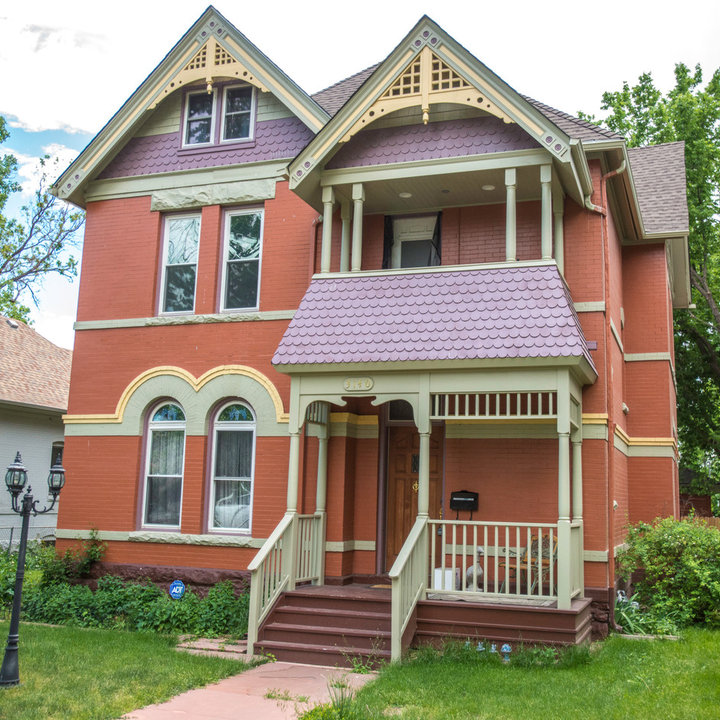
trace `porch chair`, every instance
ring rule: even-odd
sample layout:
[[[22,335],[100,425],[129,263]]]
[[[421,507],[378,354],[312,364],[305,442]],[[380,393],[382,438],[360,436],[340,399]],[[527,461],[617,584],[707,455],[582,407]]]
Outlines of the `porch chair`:
[[[501,561],[498,566],[505,569],[505,577],[501,585],[500,592],[505,592],[506,581],[509,588],[517,587],[517,577],[520,572],[520,589],[527,588],[527,574],[529,569],[532,579],[531,586],[527,594],[532,595],[540,580],[541,586],[550,573],[550,567],[557,561],[557,536],[553,533],[552,540],[552,548],[549,534],[542,534],[542,546],[540,546],[540,540],[537,536],[533,538],[529,547],[525,547],[520,555]],[[540,552],[540,571],[538,574],[538,558]],[[551,595],[554,588],[550,588]]]

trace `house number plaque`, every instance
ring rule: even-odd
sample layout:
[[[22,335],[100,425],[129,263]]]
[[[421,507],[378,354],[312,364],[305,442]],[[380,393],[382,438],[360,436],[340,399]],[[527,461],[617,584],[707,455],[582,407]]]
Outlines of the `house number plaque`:
[[[344,390],[351,392],[358,392],[367,391],[373,388],[374,384],[374,380],[370,377],[349,377],[344,380]]]

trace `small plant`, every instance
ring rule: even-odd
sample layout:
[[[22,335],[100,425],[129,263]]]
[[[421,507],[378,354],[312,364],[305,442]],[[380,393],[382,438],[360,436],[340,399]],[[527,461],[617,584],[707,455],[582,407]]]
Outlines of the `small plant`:
[[[284,702],[290,702],[307,703],[309,700],[309,696],[304,695],[296,696],[291,695],[289,691],[287,690],[269,689],[264,696],[265,698]]]
[[[107,544],[99,539],[98,529],[94,528],[90,530],[89,538],[82,543],[80,549],[67,549],[63,555],[57,555],[52,547],[48,553],[41,555],[42,585],[50,586],[79,579],[88,576],[93,565],[102,559],[107,549]]]
[[[628,599],[624,591],[618,591],[615,603],[615,620],[623,628],[623,632],[633,634],[662,635],[671,635],[677,633],[677,625],[670,616],[659,617],[650,611],[643,609],[638,602],[636,593]]]

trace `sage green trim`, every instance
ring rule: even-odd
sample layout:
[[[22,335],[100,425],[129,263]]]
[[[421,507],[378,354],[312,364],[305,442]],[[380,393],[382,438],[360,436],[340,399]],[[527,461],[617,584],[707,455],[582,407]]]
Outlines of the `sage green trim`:
[[[56,539],[70,539],[89,540],[93,531],[80,529],[64,529],[58,528],[55,533]],[[126,531],[101,531],[95,531],[97,539],[108,541],[128,541],[130,532]]]
[[[611,317],[610,322],[610,326],[611,332],[616,341],[617,344],[621,352],[624,354],[624,347],[618,331]]]
[[[622,551],[627,550],[629,546],[628,543],[623,543],[619,544],[614,547],[613,556],[617,557],[620,551]]]
[[[262,179],[220,184],[193,186],[176,189],[161,190],[153,192],[151,202],[151,211],[170,211],[214,205],[225,205],[264,201],[275,197],[276,179]]]
[[[362,551],[375,551],[376,547],[375,541],[359,540],[351,540],[347,541],[328,541],[324,544],[327,552],[339,552]]]
[[[259,163],[250,163],[242,165],[232,165],[219,168],[196,169],[112,179],[96,180],[89,183],[86,189],[85,198],[88,202],[93,201],[152,195],[166,190],[177,192],[191,190],[197,192],[206,187],[208,192],[221,192],[213,189],[227,184],[231,188],[241,183],[265,180],[273,182],[286,177],[286,165],[281,159]]]
[[[574,303],[574,307],[576,312],[580,313],[589,312],[605,312],[606,307],[604,301],[591,301],[587,302],[578,302]]]
[[[277,310],[275,311],[262,311],[243,313],[227,313],[172,316],[165,316],[89,321],[78,321],[73,324],[76,331],[113,329],[139,327],[147,327],[204,324],[236,322],[274,321],[291,320],[297,310]]]
[[[629,444],[620,436],[616,433],[614,436],[614,447],[629,458],[639,457],[650,458],[667,458],[675,460],[677,456],[675,448],[671,445],[639,444],[636,441]]]
[[[583,553],[583,558],[584,562],[608,562],[609,556],[608,551],[586,550]]]
[[[557,439],[557,430],[556,421],[552,420],[549,424],[491,423],[474,423],[470,424],[450,423],[446,421],[445,426],[445,437],[449,439],[471,439],[504,438],[553,439]]]
[[[102,436],[139,436],[143,435],[145,414],[149,406],[159,398],[171,397],[183,407],[186,418],[186,436],[207,436],[213,408],[223,399],[238,397],[246,401],[252,408],[256,417],[256,433],[258,437],[287,437],[288,431],[287,423],[277,421],[277,411],[273,400],[265,387],[253,378],[240,374],[219,374],[197,390],[184,378],[170,374],[160,374],[150,378],[137,387],[129,398],[120,422],[108,420],[108,422],[73,422],[65,425],[65,436],[97,437]]]
[[[460,172],[476,172],[548,164],[547,152],[535,150],[524,150],[504,153],[486,155],[464,156],[452,158],[435,158],[426,160],[394,163],[324,171],[320,177],[320,186],[330,186],[420,177],[453,174]]]
[[[672,365],[672,358],[670,352],[651,352],[649,353],[624,353],[624,360],[627,362],[658,361],[669,361]]]
[[[608,429],[607,425],[591,424],[583,424],[582,428],[583,440],[599,440],[608,441]]]

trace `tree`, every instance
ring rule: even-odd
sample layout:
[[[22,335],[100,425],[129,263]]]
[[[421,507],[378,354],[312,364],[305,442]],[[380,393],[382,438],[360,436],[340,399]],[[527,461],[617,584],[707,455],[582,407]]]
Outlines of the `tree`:
[[[29,319],[30,308],[22,303],[28,296],[37,305],[37,292],[44,278],[51,273],[70,278],[77,275],[77,260],[67,251],[78,244],[77,234],[84,221],[84,213],[76,211],[49,193],[48,175],[57,173],[57,161],[51,161],[48,155],[40,160],[41,176],[33,200],[21,209],[21,220],[6,217],[6,205],[10,197],[22,189],[16,179],[18,161],[12,154],[5,154],[0,159],[0,314],[25,321]],[[0,145],[9,137],[4,118],[0,116]]]
[[[650,73],[642,74],[633,88],[626,81],[619,92],[604,92],[601,108],[611,112],[602,122],[609,128],[625,136],[630,147],[681,140],[685,142],[689,220],[690,273],[693,308],[675,314],[675,342],[678,395],[678,423],[682,466],[693,470],[700,480],[695,482],[694,491],[707,491],[720,480],[720,68],[704,87],[700,65],[692,71],[682,63],[675,66],[675,87],[664,95],[655,87]]]

